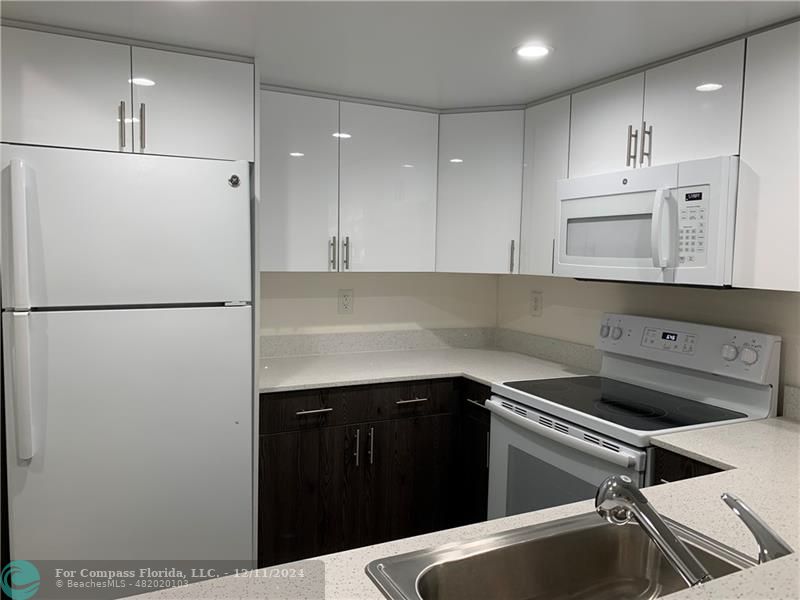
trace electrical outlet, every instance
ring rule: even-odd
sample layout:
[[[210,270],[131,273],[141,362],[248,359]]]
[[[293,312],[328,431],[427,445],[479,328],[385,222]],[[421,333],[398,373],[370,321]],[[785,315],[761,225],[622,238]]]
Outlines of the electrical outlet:
[[[353,314],[354,295],[352,289],[340,289],[338,292],[338,314]]]
[[[543,305],[543,293],[538,291],[531,291],[530,297],[529,310],[530,315],[534,317],[539,317],[542,315]]]

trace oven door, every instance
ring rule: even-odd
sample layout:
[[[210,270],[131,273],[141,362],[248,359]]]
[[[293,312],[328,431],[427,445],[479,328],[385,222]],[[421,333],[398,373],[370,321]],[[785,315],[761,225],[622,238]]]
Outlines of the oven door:
[[[593,498],[599,485],[609,476],[625,474],[640,486],[644,485],[645,450],[624,446],[615,440],[605,439],[590,432],[495,396],[485,404],[492,411],[491,428],[488,515],[490,519],[537,510]],[[584,434],[600,443],[585,441]]]

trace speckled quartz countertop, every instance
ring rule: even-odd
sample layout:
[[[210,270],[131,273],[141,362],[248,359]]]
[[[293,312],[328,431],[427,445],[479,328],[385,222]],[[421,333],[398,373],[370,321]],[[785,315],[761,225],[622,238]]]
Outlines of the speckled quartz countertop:
[[[470,349],[441,349],[431,350],[389,351],[262,359],[260,364],[259,387],[261,391],[283,391],[335,386],[458,376],[464,376],[488,384],[519,379],[538,379],[589,373],[582,370],[520,354],[496,350]]]
[[[644,491],[651,502],[663,514],[753,557],[756,553],[756,544],[745,527],[719,499],[723,491],[737,494],[760,515],[794,548],[800,551],[800,423],[784,419],[768,419],[661,436],[652,443],[728,470],[720,473],[649,488]],[[319,557],[324,569],[324,584],[311,578],[283,580],[277,588],[272,580],[256,577],[227,577],[139,596],[143,599],[236,599],[265,598],[355,600],[383,600],[383,596],[366,575],[365,566],[374,559],[486,535],[593,511],[593,501],[586,501]],[[294,389],[345,384],[428,377],[466,375],[487,383],[524,377],[552,377],[574,373],[570,368],[520,355],[496,351],[466,350],[387,352],[361,356],[347,355],[267,360],[261,376],[262,390]],[[797,600],[800,596],[800,561],[797,553],[669,596],[670,600],[719,599],[742,599]]]

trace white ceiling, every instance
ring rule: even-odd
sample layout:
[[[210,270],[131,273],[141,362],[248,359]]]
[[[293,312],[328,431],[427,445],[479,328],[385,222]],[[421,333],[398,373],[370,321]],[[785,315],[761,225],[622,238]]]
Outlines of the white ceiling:
[[[800,14],[800,1],[634,2],[353,2],[30,2],[2,1],[2,17],[153,41],[258,57],[264,83],[440,108],[513,104],[534,100]],[[522,62],[512,51],[521,43],[536,38],[555,48],[554,54],[539,62]]]

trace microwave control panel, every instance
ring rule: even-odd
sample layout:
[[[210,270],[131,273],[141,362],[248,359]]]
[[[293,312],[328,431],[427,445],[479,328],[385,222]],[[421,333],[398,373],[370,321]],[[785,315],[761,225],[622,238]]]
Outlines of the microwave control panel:
[[[680,266],[705,266],[706,262],[709,203],[711,190],[709,185],[685,187],[678,188],[675,193],[677,198],[678,207],[679,227],[678,254]]]

